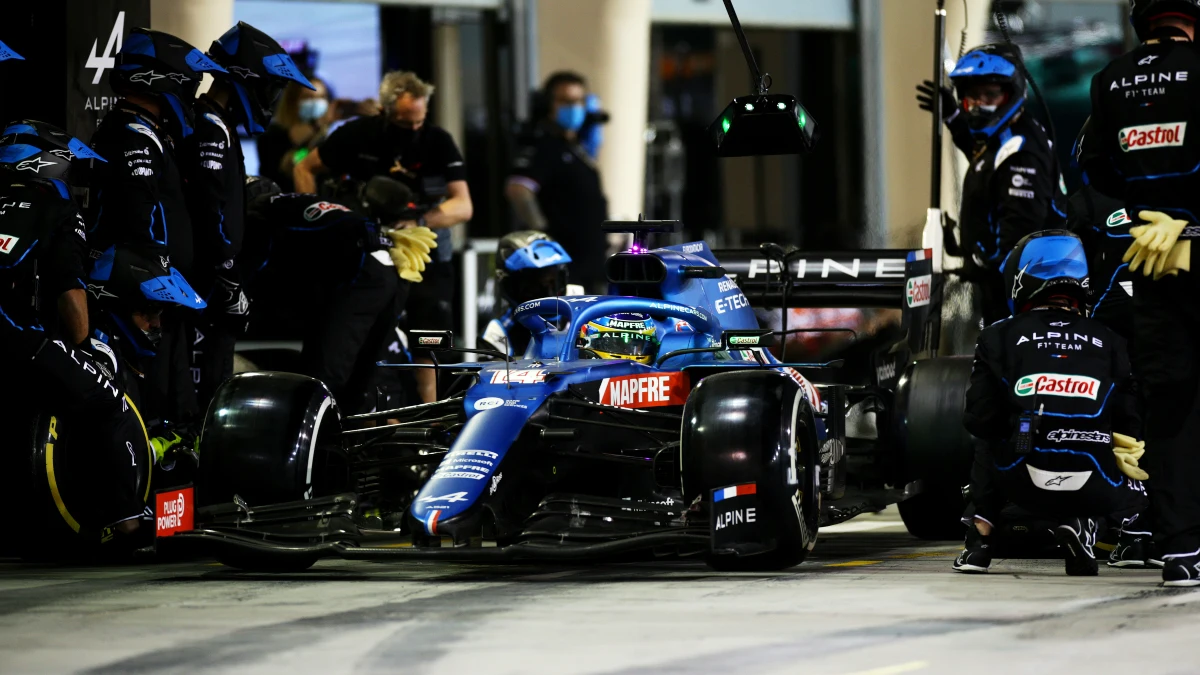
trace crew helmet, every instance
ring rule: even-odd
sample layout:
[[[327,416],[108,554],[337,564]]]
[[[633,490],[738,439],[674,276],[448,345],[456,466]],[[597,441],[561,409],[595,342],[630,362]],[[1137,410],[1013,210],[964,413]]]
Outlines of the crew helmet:
[[[249,134],[262,133],[270,122],[278,98],[289,81],[312,90],[316,89],[302,73],[289,54],[272,38],[258,29],[244,22],[239,23],[211,44],[208,56],[227,72],[215,76],[231,85],[237,94],[238,104],[233,106]]]
[[[1022,59],[1019,47],[1006,43],[980,45],[964,55],[958,62],[949,76],[955,87],[959,101],[963,103],[965,91],[971,86],[978,83],[996,83],[1001,85],[1007,95],[1004,102],[996,106],[979,106],[969,109],[964,108],[972,135],[977,139],[986,140],[1007,126],[1026,101],[1026,82],[1022,70]]]
[[[1066,230],[1055,229],[1032,233],[1021,239],[1006,258],[1002,266],[1006,287],[1009,291],[1008,306],[1014,314],[1026,311],[1039,302],[1054,296],[1067,296],[1082,306],[1088,301],[1088,266],[1086,253],[1082,242],[1078,236]]]

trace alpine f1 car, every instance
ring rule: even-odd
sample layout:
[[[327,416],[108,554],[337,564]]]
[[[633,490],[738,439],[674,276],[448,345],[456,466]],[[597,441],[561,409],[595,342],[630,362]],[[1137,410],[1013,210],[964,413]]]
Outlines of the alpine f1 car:
[[[238,374],[221,387],[207,414],[200,442],[200,470],[194,486],[157,495],[158,547],[203,551],[235,567],[263,570],[304,569],[323,556],[386,561],[433,559],[471,561],[607,559],[635,555],[698,557],[720,570],[779,569],[797,565],[814,548],[820,527],[898,502],[909,531],[924,537],[956,536],[972,446],[960,420],[970,358],[935,358],[941,281],[925,251],[883,250],[836,254],[792,252],[770,245],[754,250],[711,251],[703,241],[645,250],[648,233],[671,230],[673,223],[609,223],[608,229],[635,233],[635,246],[607,261],[611,295],[543,298],[517,306],[514,319],[533,333],[525,358],[514,360],[494,351],[492,361],[434,364],[449,399],[344,418],[323,383],[303,376],[268,372]],[[905,338],[879,352],[861,382],[835,377],[842,363],[781,363],[766,347],[782,332],[760,328],[754,307],[899,307]],[[654,317],[659,348],[651,363],[602,358],[580,345],[581,330],[598,318],[630,313]],[[434,351],[481,351],[454,348],[450,332],[416,332],[409,338]]]

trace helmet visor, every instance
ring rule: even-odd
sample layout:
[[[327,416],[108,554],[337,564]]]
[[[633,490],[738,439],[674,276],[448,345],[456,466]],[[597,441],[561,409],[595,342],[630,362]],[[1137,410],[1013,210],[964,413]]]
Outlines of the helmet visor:
[[[623,331],[605,331],[597,335],[591,337],[588,342],[588,347],[597,353],[633,357],[652,357],[657,353],[658,341],[653,335]]]

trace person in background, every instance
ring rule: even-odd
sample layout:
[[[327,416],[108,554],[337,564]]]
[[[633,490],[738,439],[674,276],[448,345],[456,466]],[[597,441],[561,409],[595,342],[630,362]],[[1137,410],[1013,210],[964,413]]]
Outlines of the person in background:
[[[592,156],[581,146],[578,134],[587,117],[587,93],[585,80],[576,73],[561,71],[548,76],[541,91],[544,112],[533,133],[520,148],[505,190],[506,196],[514,210],[521,227],[545,232],[559,242],[573,260],[572,275],[589,293],[603,292],[606,284],[604,265],[607,256],[608,240],[600,225],[607,219],[607,205],[598,168]]]
[[[428,103],[435,89],[412,72],[396,71],[385,74],[380,87],[381,114],[349,120],[295,166],[294,178],[296,192],[317,193],[318,175],[331,174],[363,182],[375,176],[391,177],[406,185],[420,202],[431,201],[438,192],[446,197],[418,219],[397,224],[399,229],[425,225],[437,233],[437,247],[431,262],[421,271],[424,283],[413,284],[406,307],[407,324],[410,329],[446,330],[452,327],[456,275],[451,263],[453,253],[450,228],[471,219],[473,209],[462,155],[450,134],[441,128],[426,122]],[[416,377],[422,401],[436,401],[436,379],[432,369],[417,369]],[[417,362],[433,364],[429,353],[419,351],[413,354]]]
[[[292,175],[296,152],[306,150],[321,131],[321,122],[331,107],[329,90],[325,82],[314,76],[310,80],[312,90],[294,82],[286,87],[281,95],[271,123],[257,139],[260,174],[278,185],[285,191],[291,191],[293,186]]]

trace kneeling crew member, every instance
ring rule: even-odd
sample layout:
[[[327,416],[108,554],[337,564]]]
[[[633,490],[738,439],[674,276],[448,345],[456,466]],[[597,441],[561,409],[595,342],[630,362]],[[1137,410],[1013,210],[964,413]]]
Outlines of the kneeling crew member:
[[[1065,230],[1049,230],[1025,236],[1008,256],[1003,266],[1012,317],[985,328],[979,337],[966,403],[965,428],[983,442],[976,455],[971,484],[975,512],[969,514],[966,548],[952,565],[959,572],[986,572],[991,564],[990,533],[1007,497],[1020,507],[1059,522],[1053,533],[1066,552],[1066,574],[1085,577],[1098,574],[1093,550],[1100,518],[1129,522],[1147,505],[1140,480],[1147,477],[1136,465],[1143,446],[1133,439],[1141,427],[1123,338],[1086,314],[1088,264],[1081,240]]]
[[[84,223],[67,187],[79,181],[87,160],[105,161],[80,141],[50,125],[35,121],[22,121],[10,125],[0,133],[0,233],[0,323],[0,348],[7,358],[6,381],[22,384],[24,397],[14,401],[7,414],[29,403],[36,407],[22,412],[52,411],[69,416],[88,431],[103,467],[94,478],[106,498],[94,503],[91,512],[77,515],[88,537],[95,533],[95,544],[104,540],[109,529],[128,535],[138,528],[144,505],[137,488],[145,459],[146,439],[138,419],[114,381],[108,353],[90,342],[84,277],[88,259]],[[5,415],[10,431],[22,423]]]

